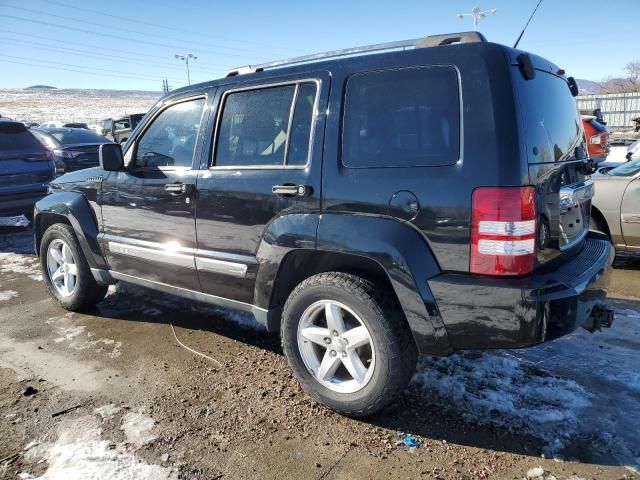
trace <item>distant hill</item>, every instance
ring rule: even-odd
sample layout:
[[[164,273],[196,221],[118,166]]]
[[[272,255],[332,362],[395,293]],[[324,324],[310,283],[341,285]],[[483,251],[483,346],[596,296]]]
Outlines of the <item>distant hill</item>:
[[[600,82],[593,81],[584,79],[576,79],[578,86],[580,95],[594,94],[599,92],[600,86]]]
[[[28,87],[25,89],[56,89],[56,87],[45,85],[36,85]]]

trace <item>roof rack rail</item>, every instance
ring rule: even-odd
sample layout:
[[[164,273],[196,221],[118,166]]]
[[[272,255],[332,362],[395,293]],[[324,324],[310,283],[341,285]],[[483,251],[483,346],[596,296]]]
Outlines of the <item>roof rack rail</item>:
[[[412,48],[416,49],[447,45],[455,43],[468,43],[487,42],[486,38],[480,33],[475,31],[468,31],[448,34],[436,35],[400,41],[383,43],[337,50],[301,56],[287,59],[273,61],[257,65],[249,65],[236,68],[228,71],[224,77],[229,77],[258,72],[267,69],[280,67],[304,63],[309,63],[327,59],[350,56],[354,55],[392,50]]]

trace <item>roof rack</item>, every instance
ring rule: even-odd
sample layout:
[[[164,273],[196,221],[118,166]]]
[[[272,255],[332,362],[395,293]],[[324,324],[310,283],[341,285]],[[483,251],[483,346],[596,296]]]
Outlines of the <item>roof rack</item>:
[[[356,47],[325,52],[307,55],[286,59],[273,61],[257,65],[248,65],[232,69],[225,74],[225,77],[229,77],[258,72],[263,70],[297,64],[314,62],[322,60],[368,53],[411,48],[426,48],[445,45],[449,45],[455,43],[468,43],[487,42],[486,38],[480,33],[475,31],[470,31],[439,35],[434,35],[420,38]]]

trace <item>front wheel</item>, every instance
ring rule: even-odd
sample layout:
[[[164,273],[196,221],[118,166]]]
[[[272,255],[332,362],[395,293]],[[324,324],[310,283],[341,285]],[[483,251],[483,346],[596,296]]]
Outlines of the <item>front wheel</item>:
[[[416,347],[405,320],[392,303],[382,301],[373,284],[359,277],[345,273],[329,272],[310,277],[297,286],[289,297],[284,307],[281,330],[283,348],[292,371],[307,393],[321,403],[342,414],[356,417],[367,416],[383,408],[404,390],[414,371],[417,357]]]
[[[44,282],[51,296],[65,309],[73,311],[80,311],[93,306],[105,297],[108,287],[97,284],[71,227],[65,224],[54,224],[47,229],[43,235],[40,247],[40,262]]]

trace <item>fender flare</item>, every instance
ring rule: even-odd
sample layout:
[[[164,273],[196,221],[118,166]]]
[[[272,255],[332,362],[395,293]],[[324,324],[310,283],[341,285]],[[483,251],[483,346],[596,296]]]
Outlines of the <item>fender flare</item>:
[[[40,242],[45,230],[42,226],[56,223],[56,217],[64,217],[72,227],[89,265],[92,269],[107,270],[108,266],[103,256],[98,239],[99,230],[97,219],[94,212],[85,196],[76,192],[55,192],[48,195],[36,203],[34,211],[34,235],[36,254],[39,255]]]
[[[259,264],[254,291],[254,305],[267,312],[268,326],[280,320],[270,318],[279,315],[280,311],[269,310],[271,298],[282,261],[287,254],[295,250],[336,253],[365,257],[378,263],[387,276],[400,303],[420,352],[438,355],[448,355],[453,351],[445,327],[427,283],[428,279],[440,273],[440,268],[426,240],[412,227],[403,222],[389,218],[373,217],[363,215],[314,213],[310,214],[291,214],[278,217],[267,227],[256,255]]]

